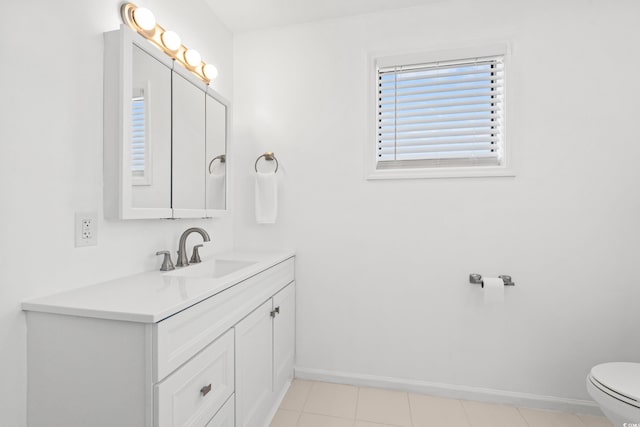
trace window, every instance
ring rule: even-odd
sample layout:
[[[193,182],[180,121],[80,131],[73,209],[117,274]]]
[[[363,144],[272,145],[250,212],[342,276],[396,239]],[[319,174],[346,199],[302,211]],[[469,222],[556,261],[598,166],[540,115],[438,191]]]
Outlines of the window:
[[[149,136],[147,130],[149,127],[148,99],[145,99],[145,89],[139,88],[134,88],[134,93],[132,97],[132,111],[131,117],[132,121],[131,138],[131,161],[132,185],[151,185],[151,172],[150,151]]]
[[[504,133],[505,104],[504,81],[504,47],[501,54],[496,53],[455,58],[451,53],[441,60],[420,61],[420,56],[375,59],[376,87],[376,122],[375,159],[374,178],[393,178],[494,175],[505,175],[507,163]]]

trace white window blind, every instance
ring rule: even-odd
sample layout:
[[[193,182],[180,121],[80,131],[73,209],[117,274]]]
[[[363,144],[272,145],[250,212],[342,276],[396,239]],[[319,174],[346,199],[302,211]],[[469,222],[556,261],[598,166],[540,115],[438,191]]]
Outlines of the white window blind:
[[[131,168],[133,176],[143,178],[145,174],[145,154],[146,148],[145,121],[145,101],[144,96],[142,93],[141,96],[134,96],[132,99],[132,119],[131,154]]]
[[[503,56],[487,57],[445,62],[379,67],[377,71],[378,94],[377,109],[377,160],[376,169],[493,166],[501,165],[503,152],[503,114],[504,108],[503,79]]]

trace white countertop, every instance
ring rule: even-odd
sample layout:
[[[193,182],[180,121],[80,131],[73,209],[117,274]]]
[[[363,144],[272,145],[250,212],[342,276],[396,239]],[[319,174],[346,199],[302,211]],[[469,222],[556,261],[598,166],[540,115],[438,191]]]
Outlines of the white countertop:
[[[213,259],[224,260],[251,261],[255,263],[220,278],[206,277],[188,277],[188,269],[193,268],[201,269],[214,260],[204,260],[199,264],[178,269],[166,273],[158,271],[142,273],[43,297],[27,300],[22,303],[22,310],[118,320],[151,323],[156,323],[199,302],[225,290],[244,280],[295,255],[288,252],[260,252],[256,253],[244,252],[230,252],[216,255]],[[184,272],[185,276],[180,276]]]

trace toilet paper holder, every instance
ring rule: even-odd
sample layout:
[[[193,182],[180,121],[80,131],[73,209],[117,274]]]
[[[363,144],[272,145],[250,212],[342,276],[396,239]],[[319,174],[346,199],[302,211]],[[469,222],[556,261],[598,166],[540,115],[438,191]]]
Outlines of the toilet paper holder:
[[[472,284],[481,284],[482,289],[484,286],[482,275],[474,273],[469,274],[469,282]],[[503,280],[504,284],[504,286],[515,286],[515,284],[512,280],[511,276],[509,275],[499,275],[498,277]]]

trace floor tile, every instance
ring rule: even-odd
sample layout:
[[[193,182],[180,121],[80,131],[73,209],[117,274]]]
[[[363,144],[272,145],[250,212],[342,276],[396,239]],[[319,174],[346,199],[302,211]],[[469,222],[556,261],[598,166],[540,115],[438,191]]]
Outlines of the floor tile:
[[[411,427],[411,417],[409,405],[408,393],[402,392],[363,387],[359,389],[357,412],[356,419],[364,421],[368,421],[377,423]]]
[[[431,427],[435,426],[442,427],[471,427],[460,400],[443,398],[431,396],[409,393],[409,398],[413,427]]]
[[[585,425],[579,417],[573,414],[547,411],[524,408],[518,408],[520,413],[530,427],[585,427]]]
[[[613,425],[607,418],[603,417],[588,415],[577,415],[587,427],[613,427]]]
[[[504,405],[490,404],[468,401],[462,401],[463,407],[467,415],[469,421],[472,427],[528,427],[526,422],[516,408]]]
[[[296,427],[297,422],[300,415],[300,413],[298,412],[279,409],[276,413],[269,427]]]
[[[280,407],[282,409],[301,412],[303,409],[312,386],[314,382],[295,379],[292,383],[283,400]]]
[[[384,424],[374,423],[366,421],[356,420],[354,427],[400,427],[394,425]]]
[[[351,419],[340,418],[321,415],[314,414],[302,413],[298,421],[297,427],[353,427],[355,421]]]
[[[355,418],[358,391],[357,387],[352,386],[318,382],[314,382],[312,386],[304,407],[304,412],[352,419]]]
[[[592,415],[582,415],[525,408],[516,408],[511,406],[443,398],[439,397],[379,389],[301,380],[294,380],[271,424],[270,427],[614,427],[606,418]]]

